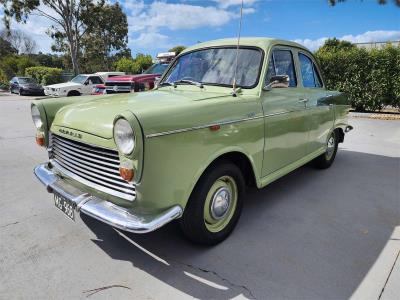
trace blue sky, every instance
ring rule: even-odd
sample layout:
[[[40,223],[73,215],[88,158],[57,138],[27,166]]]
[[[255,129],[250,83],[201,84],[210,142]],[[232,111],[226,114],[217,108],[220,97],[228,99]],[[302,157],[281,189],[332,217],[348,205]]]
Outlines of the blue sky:
[[[262,36],[275,37],[297,41],[316,51],[326,38],[333,37],[341,38],[354,42],[364,42],[394,40],[400,40],[400,9],[390,0],[387,5],[379,5],[376,0],[348,0],[333,7],[329,6],[327,0],[245,0],[242,36]],[[174,0],[170,1],[150,0],[119,0],[128,17],[129,29],[129,44],[133,54],[138,52],[147,53],[154,55],[158,52],[165,51],[170,47],[178,44],[188,46],[202,41],[235,36],[237,32],[239,11],[241,0]],[[41,51],[49,52],[51,41],[44,33],[49,23],[37,18],[32,18],[27,25],[17,25],[21,30],[29,31],[37,40]]]

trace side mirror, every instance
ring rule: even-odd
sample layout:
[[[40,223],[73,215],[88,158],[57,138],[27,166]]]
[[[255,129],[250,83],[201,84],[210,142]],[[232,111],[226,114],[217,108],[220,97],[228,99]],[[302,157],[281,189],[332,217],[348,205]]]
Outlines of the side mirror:
[[[269,84],[264,87],[264,90],[270,90],[273,88],[288,88],[290,83],[290,79],[288,75],[276,75],[271,77]]]
[[[89,81],[87,81],[83,84],[86,85],[90,84],[89,83]]]

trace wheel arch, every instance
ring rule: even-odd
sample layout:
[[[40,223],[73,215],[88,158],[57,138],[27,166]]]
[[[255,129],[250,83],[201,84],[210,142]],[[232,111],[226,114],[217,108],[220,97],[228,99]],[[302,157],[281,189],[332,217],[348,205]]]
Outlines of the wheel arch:
[[[72,90],[67,93],[67,97],[72,96],[79,96],[82,94],[77,90]]]
[[[232,163],[236,165],[241,171],[245,180],[246,187],[258,186],[258,181],[256,169],[254,161],[251,156],[246,153],[240,149],[230,149],[222,152],[217,153],[209,159],[204,168],[200,169],[196,174],[195,178],[188,194],[189,197],[186,199],[189,199],[194,189],[203,175],[211,168],[217,164],[222,161],[227,161]]]

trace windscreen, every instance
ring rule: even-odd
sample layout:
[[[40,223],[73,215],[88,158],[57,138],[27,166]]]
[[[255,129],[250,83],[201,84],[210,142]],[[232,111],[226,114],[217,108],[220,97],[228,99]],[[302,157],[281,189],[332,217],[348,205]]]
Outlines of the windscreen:
[[[232,85],[235,71],[236,57],[236,47],[230,48],[212,48],[199,50],[188,53],[181,56],[175,61],[174,65],[168,73],[163,82],[167,82],[172,84],[177,81],[184,80],[189,80],[199,82],[204,84],[228,86]],[[239,48],[237,72],[236,79],[237,87],[248,88],[254,87],[257,83],[262,63],[262,51],[255,48]]]

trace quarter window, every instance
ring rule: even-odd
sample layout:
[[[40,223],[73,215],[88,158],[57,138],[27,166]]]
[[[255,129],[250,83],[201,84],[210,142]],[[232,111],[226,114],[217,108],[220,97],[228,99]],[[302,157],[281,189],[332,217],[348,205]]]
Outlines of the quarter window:
[[[322,87],[322,82],[319,74],[318,73],[315,65],[309,57],[299,52],[300,69],[302,77],[303,86],[306,87],[312,88],[319,87],[317,88]]]
[[[269,84],[271,77],[277,75],[289,75],[289,87],[296,87],[297,83],[294,66],[293,58],[292,54],[290,50],[274,50],[271,56],[268,64],[268,68],[266,78],[266,84]]]

